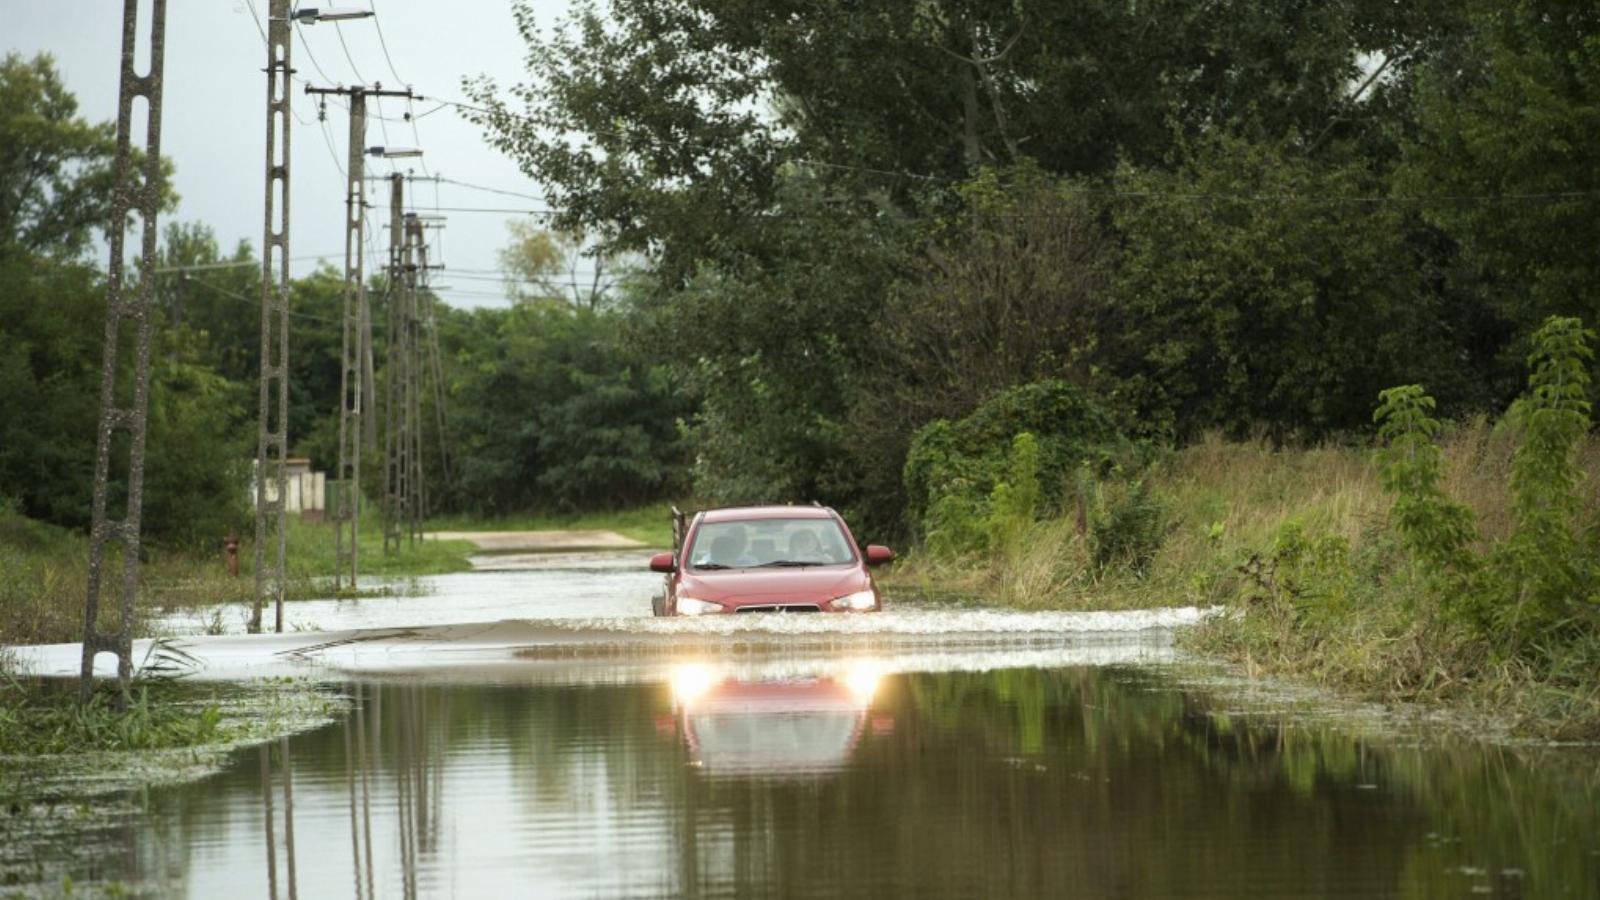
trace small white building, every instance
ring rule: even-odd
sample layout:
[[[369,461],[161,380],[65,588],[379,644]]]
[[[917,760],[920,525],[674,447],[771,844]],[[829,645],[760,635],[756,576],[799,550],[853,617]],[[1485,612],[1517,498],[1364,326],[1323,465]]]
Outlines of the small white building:
[[[286,460],[286,512],[299,514],[304,518],[320,519],[326,510],[326,472],[312,471],[310,458],[290,458]],[[270,479],[265,486],[268,502],[276,500],[276,482]],[[252,479],[250,495],[252,506],[255,505],[257,493],[254,479]]]

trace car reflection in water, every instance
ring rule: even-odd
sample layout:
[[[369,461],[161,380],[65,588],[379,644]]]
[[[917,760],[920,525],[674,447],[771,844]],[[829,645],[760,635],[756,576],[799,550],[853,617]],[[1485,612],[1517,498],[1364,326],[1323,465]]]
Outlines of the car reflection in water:
[[[860,662],[835,674],[780,679],[742,680],[702,663],[675,666],[671,679],[673,714],[657,722],[663,732],[677,732],[686,748],[691,766],[710,776],[804,776],[835,772],[846,767],[866,728],[880,734],[893,731],[893,715],[871,713],[872,700],[882,681],[881,666]]]

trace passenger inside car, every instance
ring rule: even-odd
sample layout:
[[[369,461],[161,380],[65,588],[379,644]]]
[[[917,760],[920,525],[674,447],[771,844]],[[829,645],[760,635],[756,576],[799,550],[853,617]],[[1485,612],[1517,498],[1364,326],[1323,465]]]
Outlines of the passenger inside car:
[[[823,556],[820,543],[815,533],[809,529],[798,531],[791,537],[787,559],[798,562],[823,562]]]

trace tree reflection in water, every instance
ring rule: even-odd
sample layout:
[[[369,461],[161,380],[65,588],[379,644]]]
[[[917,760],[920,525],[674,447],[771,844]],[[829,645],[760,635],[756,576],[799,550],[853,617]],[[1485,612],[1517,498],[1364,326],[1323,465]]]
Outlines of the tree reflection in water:
[[[1430,896],[1485,891],[1498,896],[1600,896],[1600,824],[1592,752],[1578,768],[1530,764],[1523,755],[1461,742],[1431,746],[1370,743],[1337,726],[1284,715],[1241,714],[1207,695],[1177,689],[1157,672],[1130,668],[886,674],[866,702],[823,728],[825,753],[808,744],[806,727],[762,735],[760,723],[845,709],[827,678],[755,685],[719,680],[685,707],[670,684],[367,684],[349,688],[359,705],[343,723],[290,740],[260,758],[279,773],[232,770],[202,784],[155,794],[132,876],[175,878],[191,895],[350,896],[364,897],[462,895],[913,896]],[[693,711],[698,708],[737,720],[720,766]],[[283,823],[263,868],[257,825],[281,796]]]

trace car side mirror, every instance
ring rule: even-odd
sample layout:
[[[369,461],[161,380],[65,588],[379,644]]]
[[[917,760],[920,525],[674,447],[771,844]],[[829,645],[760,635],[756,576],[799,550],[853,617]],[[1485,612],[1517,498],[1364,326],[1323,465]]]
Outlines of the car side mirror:
[[[880,545],[868,545],[865,551],[866,565],[875,566],[887,563],[895,559],[895,554],[890,548]]]
[[[652,556],[650,562],[650,569],[655,572],[666,573],[673,573],[676,569],[674,554],[670,552],[661,552]]]

